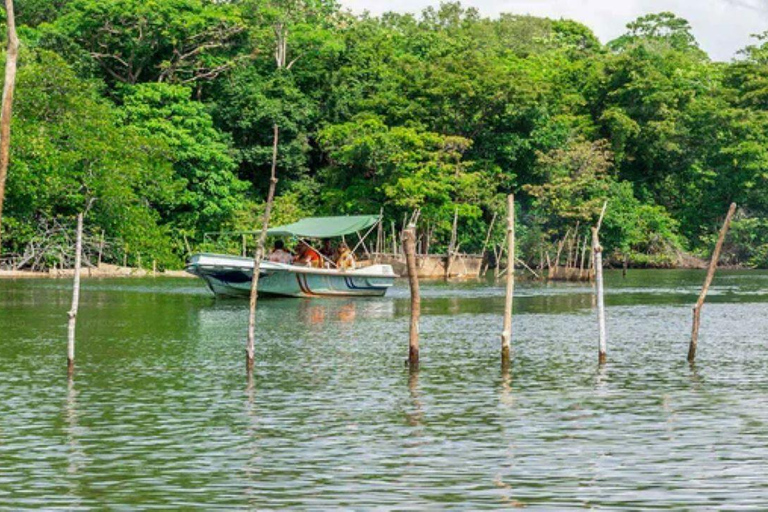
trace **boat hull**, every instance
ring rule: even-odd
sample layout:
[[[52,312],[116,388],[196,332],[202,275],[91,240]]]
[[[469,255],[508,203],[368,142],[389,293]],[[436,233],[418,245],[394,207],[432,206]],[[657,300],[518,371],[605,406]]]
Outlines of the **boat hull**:
[[[393,284],[396,276],[389,265],[380,265],[344,272],[333,269],[319,269],[266,262],[261,264],[258,290],[260,295],[291,297],[354,296],[383,296]],[[253,261],[247,258],[202,254],[193,256],[187,266],[187,271],[202,278],[215,295],[228,297],[249,297],[253,270]]]

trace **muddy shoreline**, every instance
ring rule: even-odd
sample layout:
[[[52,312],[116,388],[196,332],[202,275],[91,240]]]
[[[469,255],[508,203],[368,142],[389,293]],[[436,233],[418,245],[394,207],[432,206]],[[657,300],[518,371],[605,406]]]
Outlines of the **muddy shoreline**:
[[[143,277],[177,277],[192,278],[196,277],[183,270],[167,270],[154,272],[150,269],[127,267],[105,264],[99,266],[85,267],[81,270],[81,276],[85,278],[89,277],[100,278]],[[74,273],[74,269],[51,269],[47,271],[4,270],[0,270],[0,279],[71,278]]]

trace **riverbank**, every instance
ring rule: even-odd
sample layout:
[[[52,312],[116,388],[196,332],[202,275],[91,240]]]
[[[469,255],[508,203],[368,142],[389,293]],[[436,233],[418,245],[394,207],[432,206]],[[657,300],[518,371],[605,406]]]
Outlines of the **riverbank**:
[[[128,277],[179,277],[194,278],[192,275],[183,270],[167,270],[154,272],[146,269],[106,264],[92,267],[84,267],[81,271],[81,277],[107,278]],[[46,272],[42,272],[18,270],[0,270],[0,279],[24,279],[47,278],[69,278],[73,277],[74,269],[52,269]]]

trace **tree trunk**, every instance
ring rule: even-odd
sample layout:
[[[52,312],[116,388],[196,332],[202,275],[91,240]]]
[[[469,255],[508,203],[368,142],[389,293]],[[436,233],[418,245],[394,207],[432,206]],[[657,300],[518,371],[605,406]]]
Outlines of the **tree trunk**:
[[[73,282],[73,291],[71,308],[68,314],[68,340],[67,353],[68,375],[72,375],[74,371],[75,343],[76,318],[78,313],[79,305],[81,263],[83,223],[83,215],[81,212],[77,217],[76,251],[75,258],[75,264]]]
[[[689,364],[694,362],[696,353],[701,310],[704,304],[708,290],[714,277],[724,240],[730,225],[732,217],[736,208],[736,204],[732,203],[727,214],[724,222],[719,234],[716,244],[708,269],[704,284],[696,304],[693,309],[693,319],[692,332],[687,360],[688,358]]]
[[[10,139],[13,97],[15,85],[19,41],[16,32],[13,0],[5,0],[7,20],[7,50],[4,82],[0,112],[0,250],[2,245],[2,227],[3,207],[5,192],[5,186],[9,164],[10,150]]]
[[[420,293],[418,277],[418,271],[415,254],[415,228],[410,226],[403,232],[403,248],[405,253],[411,297],[411,314],[409,338],[409,357],[408,361],[410,370],[414,370],[418,369],[419,363],[419,329],[420,307]]]
[[[505,306],[501,342],[502,368],[508,367],[510,359],[512,309],[513,307],[514,283],[515,243],[514,197],[514,195],[510,194],[507,198],[508,207],[507,224],[507,234],[506,236],[508,245]]]
[[[253,271],[250,292],[248,336],[246,350],[246,367],[249,372],[253,369],[254,362],[255,340],[255,332],[256,312],[258,293],[257,291],[260,271],[260,265],[264,255],[268,226],[269,225],[277,181],[276,174],[279,134],[279,128],[276,122],[273,126],[273,149],[270,182],[265,210],[263,217],[261,230],[255,253]]]

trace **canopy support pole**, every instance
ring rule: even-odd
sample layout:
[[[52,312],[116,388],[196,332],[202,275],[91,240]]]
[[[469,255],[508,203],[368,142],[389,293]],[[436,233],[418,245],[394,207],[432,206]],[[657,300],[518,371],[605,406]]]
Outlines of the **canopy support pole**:
[[[364,245],[364,241],[369,235],[378,225],[381,221],[383,217],[380,216],[377,222],[373,225],[368,230],[363,237],[360,237],[359,233],[356,233],[358,237],[360,240],[351,251],[354,254],[361,244]],[[366,247],[366,252],[368,252],[367,249]]]

